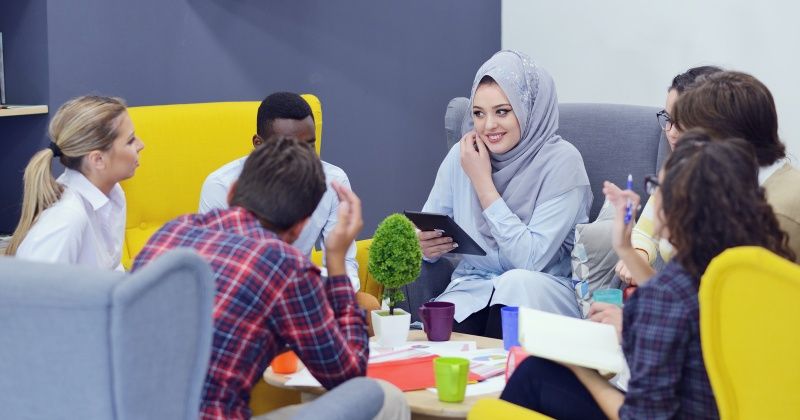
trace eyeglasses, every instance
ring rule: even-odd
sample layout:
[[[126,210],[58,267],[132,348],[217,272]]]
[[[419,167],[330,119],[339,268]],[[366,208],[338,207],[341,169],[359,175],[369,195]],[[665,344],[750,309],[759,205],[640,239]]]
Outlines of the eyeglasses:
[[[645,187],[645,191],[646,191],[648,195],[653,195],[656,191],[660,184],[659,184],[657,175],[646,175],[644,183]]]
[[[669,131],[673,126],[673,121],[669,115],[666,110],[660,110],[656,115],[659,123],[661,127],[664,131]]]

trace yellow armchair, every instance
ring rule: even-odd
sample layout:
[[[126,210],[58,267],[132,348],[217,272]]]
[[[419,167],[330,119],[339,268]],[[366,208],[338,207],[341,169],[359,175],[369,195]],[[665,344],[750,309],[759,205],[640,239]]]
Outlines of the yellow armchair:
[[[481,399],[472,408],[468,414],[467,420],[545,420],[551,418],[536,412],[514,404],[498,399]]]
[[[224,164],[249,153],[252,149],[251,139],[255,131],[255,118],[260,102],[251,101],[147,106],[129,108],[129,113],[134,123],[137,134],[146,143],[140,157],[141,165],[134,177],[121,183],[127,197],[127,214],[125,243],[123,249],[123,265],[129,268],[135,255],[139,252],[151,235],[166,222],[181,214],[197,212],[201,186],[207,175]],[[316,125],[317,152],[320,152],[322,123],[321,103],[314,95],[302,95],[311,106]]]
[[[721,419],[800,419],[800,360],[798,353],[800,346],[800,313],[797,309],[800,298],[800,267],[762,248],[756,247],[738,247],[727,250],[713,259],[702,278],[699,294],[701,344],[705,363]]]

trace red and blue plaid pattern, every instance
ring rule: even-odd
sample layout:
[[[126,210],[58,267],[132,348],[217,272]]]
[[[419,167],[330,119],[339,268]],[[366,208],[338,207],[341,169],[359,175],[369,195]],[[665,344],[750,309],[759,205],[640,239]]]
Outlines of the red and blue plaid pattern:
[[[623,348],[631,373],[627,394],[619,414],[621,419],[663,419],[672,418],[717,419],[719,415],[702,357],[699,329],[698,279],[692,277],[673,259],[664,269],[636,291],[626,303],[623,313]]]
[[[294,350],[313,375],[328,389],[351,378],[365,375],[368,356],[368,339],[364,313],[357,305],[351,284],[346,275],[322,279],[319,270],[298,250],[282,241],[272,232],[262,227],[253,214],[239,207],[200,214],[182,216],[167,223],[151,238],[136,259],[132,271],[136,270],[170,249],[185,247],[192,248],[210,264],[216,281],[216,295],[214,309],[214,332],[211,357],[202,397],[201,417],[205,419],[250,419],[248,404],[251,390],[273,358],[287,346]]]

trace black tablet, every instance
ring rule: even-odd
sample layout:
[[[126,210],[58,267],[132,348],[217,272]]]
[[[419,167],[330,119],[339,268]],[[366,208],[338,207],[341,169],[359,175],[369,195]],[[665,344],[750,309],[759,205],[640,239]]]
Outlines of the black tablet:
[[[423,231],[440,230],[443,232],[443,236],[448,236],[453,238],[454,242],[458,244],[458,247],[449,252],[454,253],[467,254],[485,256],[486,252],[448,215],[435,213],[428,213],[412,211],[404,211],[404,215],[414,223],[418,229]]]

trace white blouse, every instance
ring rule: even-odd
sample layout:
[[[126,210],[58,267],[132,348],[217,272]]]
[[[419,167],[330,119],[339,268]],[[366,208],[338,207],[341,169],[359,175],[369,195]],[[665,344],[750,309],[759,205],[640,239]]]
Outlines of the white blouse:
[[[126,204],[124,192],[117,183],[107,197],[79,171],[67,169],[56,181],[66,187],[61,197],[55,204],[43,211],[20,245],[16,253],[17,258],[33,261],[84,265],[104,269],[124,270],[121,264],[121,252],[123,244],[126,216]]]

